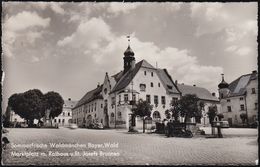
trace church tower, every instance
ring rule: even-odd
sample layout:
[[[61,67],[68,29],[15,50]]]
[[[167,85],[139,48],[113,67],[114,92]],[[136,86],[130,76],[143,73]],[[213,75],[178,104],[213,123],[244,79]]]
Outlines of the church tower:
[[[229,87],[229,85],[226,81],[225,83],[224,77],[224,74],[220,74],[222,75],[222,80],[220,84],[218,85],[219,89],[219,95],[220,99],[225,98],[227,97],[230,91],[228,87]]]
[[[124,53],[124,59],[123,57],[124,63],[124,73],[126,73],[129,69],[133,69],[135,65],[135,60],[134,53],[131,48],[129,43],[128,46],[128,47]],[[129,40],[130,37],[128,35],[128,42],[130,42],[130,38]]]

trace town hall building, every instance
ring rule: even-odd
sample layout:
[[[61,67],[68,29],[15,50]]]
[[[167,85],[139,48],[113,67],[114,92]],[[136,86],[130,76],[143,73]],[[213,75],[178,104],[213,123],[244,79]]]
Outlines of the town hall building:
[[[165,110],[169,109],[172,100],[178,100],[182,95],[182,91],[185,92],[185,86],[189,88],[188,92],[195,94],[199,92],[199,90],[203,90],[205,92],[201,92],[198,97],[209,102],[219,103],[218,99],[211,94],[207,89],[185,85],[180,86],[181,90],[178,88],[178,84],[174,82],[166,69],[162,69],[156,68],[150,64],[146,60],[142,60],[136,63],[134,53],[129,44],[124,54],[123,60],[124,64],[123,70],[113,75],[106,73],[103,84],[99,85],[94,89],[88,92],[83,96],[72,110],[72,118],[74,123],[81,127],[87,127],[92,123],[102,123],[105,127],[116,128],[128,128],[133,106],[133,104],[140,99],[148,101],[153,107],[151,114],[152,121],[161,121],[166,118],[165,114]],[[137,117],[137,122],[141,119]]]

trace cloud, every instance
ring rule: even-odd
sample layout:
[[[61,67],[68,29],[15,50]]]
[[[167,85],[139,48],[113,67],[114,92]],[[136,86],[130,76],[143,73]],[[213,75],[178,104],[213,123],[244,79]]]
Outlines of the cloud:
[[[111,2],[110,4],[109,2],[109,7],[107,9],[108,13],[111,13],[115,15],[116,16],[120,14],[120,13],[124,14],[128,13],[132,10],[136,9],[137,7],[141,5],[141,3],[136,3],[138,2],[133,3],[117,2]]]
[[[18,31],[26,29],[32,27],[36,26],[45,28],[45,27],[49,26],[50,20],[50,18],[43,18],[39,16],[36,12],[29,12],[25,11],[23,12],[16,14],[18,15],[12,16],[6,21],[5,25],[6,29],[10,30],[11,31]]]
[[[58,46],[68,46],[75,48],[84,48],[85,50],[98,48],[102,41],[108,41],[111,39],[112,33],[110,32],[110,28],[102,19],[98,18],[93,18],[91,19],[86,21],[82,21],[79,25],[76,31],[72,34],[68,36],[63,38],[63,39],[58,41]]]
[[[215,33],[220,31],[225,30],[227,37],[226,42],[232,42],[243,39],[246,36],[251,34],[256,36],[257,32],[257,18],[254,20],[252,20],[252,15],[257,15],[257,8],[255,3],[226,3],[225,5],[222,3],[191,3],[190,7],[191,11],[190,17],[197,23],[197,27],[196,36],[200,36],[204,34]],[[248,11],[246,15],[240,11],[243,10]],[[236,10],[238,6],[241,10],[239,10]]]
[[[62,3],[54,2],[48,2],[50,6],[50,7],[55,13],[59,14],[64,15],[65,13],[64,9],[60,6],[62,6]]]
[[[17,15],[9,17],[9,18],[6,17],[4,22],[3,23],[3,50],[4,54],[8,57],[14,57],[13,50],[15,49],[14,44],[18,39],[22,39],[22,43],[26,45],[27,44],[32,44],[36,41],[35,40],[42,37],[42,33],[43,33],[42,29],[44,29],[48,27],[50,22],[50,18],[43,18],[39,16],[36,12],[31,12],[26,11],[22,12],[17,14]]]
[[[237,49],[236,54],[241,55],[239,56],[243,56],[248,55],[251,51],[252,50],[248,47],[244,47]]]
[[[239,47],[235,45],[232,45],[228,47],[225,49],[225,51],[230,52],[236,55],[243,56],[245,56],[252,52],[252,49],[251,48],[247,46]]]

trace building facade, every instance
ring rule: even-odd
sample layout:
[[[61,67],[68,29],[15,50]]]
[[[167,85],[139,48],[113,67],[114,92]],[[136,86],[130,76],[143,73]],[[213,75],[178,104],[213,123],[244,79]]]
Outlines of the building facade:
[[[180,99],[182,93],[179,89],[177,83],[174,82],[166,69],[155,68],[145,60],[142,60],[136,63],[134,53],[129,45],[124,54],[123,60],[124,62],[124,66],[123,70],[111,76],[107,73],[106,74],[102,85],[98,85],[96,89],[91,90],[84,95],[73,109],[73,122],[78,124],[79,126],[86,127],[92,122],[97,122],[102,123],[105,127],[116,128],[128,128],[133,106],[133,104],[140,99],[148,101],[153,107],[151,114],[153,121],[160,121],[166,118],[165,111],[170,108],[171,101]],[[219,102],[217,98],[212,96],[206,89],[203,89],[206,94],[201,95],[201,99],[214,104]],[[198,93],[197,89],[202,89],[195,87],[197,88],[190,89],[185,93],[191,92],[193,95]],[[138,116],[136,119],[137,124],[141,121]]]
[[[64,100],[63,109],[61,114],[57,117],[55,117],[52,121],[53,126],[54,124],[59,126],[60,127],[64,127],[69,126],[70,123],[72,123],[72,108],[74,108],[77,102],[78,101],[73,101],[69,98],[68,100]]]
[[[228,121],[230,126],[237,125],[242,125],[243,123],[242,118],[241,120],[240,116],[242,113],[246,114],[248,118],[248,123],[250,124],[256,121],[258,116],[257,114],[258,112],[258,75],[257,71],[253,71],[252,73],[243,75],[233,81],[229,84],[224,80],[224,74],[222,74],[222,82],[218,85],[220,98],[221,110],[224,116],[224,120]]]

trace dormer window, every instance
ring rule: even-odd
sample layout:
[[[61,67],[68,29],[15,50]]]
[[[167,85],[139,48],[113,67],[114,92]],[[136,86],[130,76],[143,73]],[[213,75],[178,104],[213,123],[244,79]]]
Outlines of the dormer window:
[[[172,86],[168,85],[167,86],[168,89],[172,89]]]

